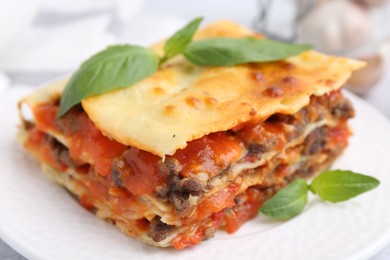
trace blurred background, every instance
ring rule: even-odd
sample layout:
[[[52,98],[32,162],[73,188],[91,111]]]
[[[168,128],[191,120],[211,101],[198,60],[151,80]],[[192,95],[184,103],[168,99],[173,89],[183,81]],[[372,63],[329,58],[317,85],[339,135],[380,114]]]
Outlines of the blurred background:
[[[351,90],[364,98],[390,119],[390,71],[388,66],[390,38],[390,0],[384,0],[162,0],[0,0],[0,93],[16,87],[36,87],[56,77],[70,73],[78,68],[81,62],[93,54],[111,44],[124,43],[147,45],[171,34],[190,20],[199,16],[205,17],[204,24],[221,18],[234,20],[275,39],[292,42],[313,42],[318,49],[328,53],[363,59],[368,62],[367,68],[354,75],[348,85]],[[0,259],[24,259],[5,245],[0,241]],[[390,250],[375,259],[390,259]]]

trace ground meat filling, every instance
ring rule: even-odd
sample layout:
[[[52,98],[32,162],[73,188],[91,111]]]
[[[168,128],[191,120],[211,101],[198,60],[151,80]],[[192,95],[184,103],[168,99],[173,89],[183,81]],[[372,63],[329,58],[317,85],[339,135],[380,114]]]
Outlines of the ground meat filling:
[[[259,143],[249,143],[247,146],[248,153],[252,155],[259,155],[268,152],[276,145],[276,141],[272,139]],[[260,155],[258,158],[260,159]]]
[[[55,124],[62,133],[67,136],[72,134],[80,130],[81,127],[79,122],[77,118],[80,114],[85,113],[81,105],[82,104],[78,104],[73,107],[60,119],[55,120]]]
[[[312,131],[306,138],[304,144],[304,149],[302,152],[303,155],[312,155],[320,152],[323,147],[325,146],[327,137],[326,133],[326,129],[325,127],[321,127]]]
[[[81,166],[85,164],[71,158],[68,148],[52,136],[47,134],[45,136],[45,142],[51,147],[52,151],[53,154],[59,164],[63,164],[67,166],[68,167],[76,168]]]
[[[159,242],[165,239],[170,231],[173,229],[173,226],[168,225],[162,222],[160,217],[156,215],[150,223],[149,231],[148,234],[155,242]]]
[[[112,178],[115,185],[119,188],[125,188],[125,186],[121,178],[120,172],[118,168],[118,164],[120,164],[120,163],[117,158],[113,161],[112,174]]]
[[[354,116],[354,110],[350,101],[342,96],[340,92],[334,92],[333,94],[320,97],[313,96],[309,105],[303,108],[294,115],[274,114],[262,123],[241,129],[236,133],[246,143],[246,147],[248,151],[248,156],[259,159],[263,153],[266,153],[277,149],[280,144],[280,138],[286,143],[294,140],[303,134],[308,124],[326,119],[330,119],[335,121],[342,120],[346,120]],[[282,135],[275,134],[275,129],[279,129]],[[317,132],[315,134],[322,134]]]
[[[182,178],[179,174],[180,166],[177,160],[173,158],[167,158],[164,162],[160,162],[158,166],[159,174],[168,176],[168,180],[167,185],[157,188],[156,196],[161,199],[170,201],[175,207],[178,212],[182,211],[187,209],[192,206],[189,199],[191,195],[193,197],[198,197],[202,195],[205,191],[201,183],[197,179],[193,178]]]

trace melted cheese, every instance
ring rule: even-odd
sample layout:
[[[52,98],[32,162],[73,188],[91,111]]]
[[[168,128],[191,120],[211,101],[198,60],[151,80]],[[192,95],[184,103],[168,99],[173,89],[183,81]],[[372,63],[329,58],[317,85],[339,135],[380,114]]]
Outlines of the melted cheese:
[[[184,148],[188,142],[213,132],[225,131],[250,120],[262,120],[275,113],[283,113],[292,114],[308,104],[311,95],[322,95],[340,88],[347,80],[353,71],[365,66],[363,62],[334,56],[328,56],[312,50],[290,58],[284,61],[224,67],[200,67],[192,65],[182,57],[174,58],[151,76],[130,87],[86,99],[81,103],[89,117],[104,134],[123,144],[133,146],[160,156],[171,155],[178,149]],[[255,34],[245,28],[231,22],[220,21],[197,32],[196,39],[219,37],[244,37]],[[156,52],[161,53],[162,43],[152,47]]]

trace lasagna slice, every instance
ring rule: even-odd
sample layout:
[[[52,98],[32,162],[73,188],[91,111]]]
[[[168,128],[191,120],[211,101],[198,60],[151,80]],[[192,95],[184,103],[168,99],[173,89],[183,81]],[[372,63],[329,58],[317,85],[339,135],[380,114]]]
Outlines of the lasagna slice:
[[[67,80],[59,80],[22,99],[19,107],[27,106],[32,112],[32,119],[27,119],[21,109],[21,121],[19,139],[26,149],[35,156],[48,176],[65,187],[76,196],[81,205],[95,213],[99,218],[112,222],[124,233],[146,243],[162,247],[172,246],[179,249],[197,244],[213,235],[218,228],[233,233],[245,222],[257,215],[262,203],[295,178],[307,178],[329,166],[346,148],[350,134],[347,122],[354,114],[353,106],[342,94],[340,89],[353,72],[363,66],[361,62],[344,58],[329,56],[313,51],[309,51],[282,61],[263,63],[255,63],[226,67],[196,67],[180,57],[171,60],[151,76],[130,87],[85,99],[60,119],[56,119],[60,98]],[[199,31],[195,39],[217,37],[249,37],[255,33],[234,23],[221,20]],[[153,47],[156,52],[161,51],[161,44]]]

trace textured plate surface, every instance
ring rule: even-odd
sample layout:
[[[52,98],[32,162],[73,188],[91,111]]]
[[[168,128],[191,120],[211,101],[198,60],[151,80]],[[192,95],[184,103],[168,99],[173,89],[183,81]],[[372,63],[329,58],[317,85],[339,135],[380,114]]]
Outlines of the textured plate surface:
[[[166,258],[179,259],[304,259],[366,259],[376,253],[390,241],[390,164],[390,123],[384,117],[362,100],[350,95],[358,114],[352,123],[355,133],[347,150],[341,158],[334,164],[333,168],[350,169],[377,177],[381,182],[380,186],[375,190],[350,201],[333,205],[311,197],[308,206],[302,214],[288,222],[277,222],[258,217],[244,225],[237,233],[230,235],[220,232],[213,238],[196,247],[177,252],[171,249],[161,249],[142,244],[123,235],[112,226],[96,218],[84,209],[62,188],[56,185],[42,175],[36,162],[22,150],[15,140],[17,120],[16,101],[30,90],[21,88],[8,91],[0,99],[0,237],[28,259],[162,259]]]

